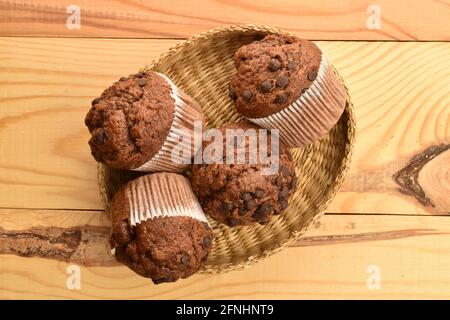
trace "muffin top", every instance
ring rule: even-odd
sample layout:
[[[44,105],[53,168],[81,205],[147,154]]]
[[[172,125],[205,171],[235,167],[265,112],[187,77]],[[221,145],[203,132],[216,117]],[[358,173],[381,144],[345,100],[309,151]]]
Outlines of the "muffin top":
[[[280,213],[287,207],[289,198],[295,190],[297,180],[291,155],[288,149],[280,142],[278,171],[272,174],[265,175],[262,170],[267,165],[256,159],[255,163],[248,162],[241,164],[214,163],[210,164],[194,164],[192,168],[191,179],[192,188],[200,201],[204,212],[216,220],[229,226],[244,225],[255,223],[265,224],[269,222],[272,216]],[[246,123],[231,123],[219,128],[225,138],[225,129],[246,129],[262,130],[256,124]],[[245,139],[240,147],[245,148],[245,154],[249,148],[249,139]],[[271,150],[271,140],[268,138],[267,150]],[[203,150],[207,150],[208,143],[204,143]],[[258,143],[257,153],[260,148]]]
[[[161,217],[145,221],[133,227],[125,220],[113,226],[112,233],[112,240],[119,245],[116,248],[116,256],[117,260],[127,266],[139,275],[150,278],[156,284],[167,282],[173,282],[181,278],[187,278],[202,268],[211,248],[212,238],[212,231],[206,223],[189,217],[181,216],[177,217]]]
[[[182,189],[190,184],[186,178],[174,174],[160,173],[156,174],[143,176],[124,185],[113,197],[110,207],[110,212],[112,219],[112,225],[110,242],[118,261],[126,265],[141,276],[151,278],[154,283],[169,282],[192,275],[202,267],[211,249],[212,241],[212,230],[206,222],[187,216],[186,211],[191,207],[190,203],[195,197],[189,187],[192,196],[187,195]],[[149,209],[159,211],[165,215],[150,219],[146,219],[134,224],[131,220],[131,210],[140,210],[140,214]],[[164,192],[165,188],[176,185],[177,190]],[[139,179],[142,183],[132,183]]]
[[[154,72],[133,74],[127,78],[122,78],[104,91],[99,98],[92,100],[92,106],[85,119],[85,123],[92,135],[89,141],[92,155],[98,161],[116,168],[125,169],[132,169],[137,168],[151,159],[160,149],[169,132],[174,116],[175,101],[171,96],[171,87],[163,77]]]
[[[321,60],[321,50],[313,43],[293,36],[281,35],[269,35],[260,41],[255,41],[240,48],[235,54],[234,59],[237,72],[231,79],[229,90],[229,97],[234,100],[238,112],[249,118],[262,118],[280,111],[299,98],[304,91],[309,88],[312,82],[316,79]]]

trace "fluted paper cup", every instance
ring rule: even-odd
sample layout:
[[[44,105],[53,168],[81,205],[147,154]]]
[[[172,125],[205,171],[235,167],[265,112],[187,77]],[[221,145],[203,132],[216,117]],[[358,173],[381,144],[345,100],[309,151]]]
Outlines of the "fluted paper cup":
[[[173,122],[166,138],[158,153],[140,167],[133,169],[134,171],[155,172],[174,172],[178,173],[183,172],[186,168],[190,166],[190,163],[183,163],[175,162],[172,157],[172,153],[175,148],[181,148],[184,150],[190,150],[191,159],[198,150],[193,141],[195,127],[195,123],[200,122],[203,129],[204,123],[204,116],[201,108],[196,101],[176,87],[176,85],[165,75],[158,73],[161,76],[168,82],[171,88],[171,96],[175,102]],[[182,141],[179,140],[183,137]]]
[[[319,68],[317,77],[306,91],[302,93],[300,97],[290,105],[284,109],[267,117],[259,118],[249,118],[249,120],[267,129],[279,129],[281,139],[290,147],[301,147],[315,141],[324,135],[336,124],[344,110],[346,103],[346,90],[337,77],[331,65],[323,54]]]
[[[205,223],[211,227],[198,201],[191,188],[191,185],[186,177],[173,173],[152,173],[154,174],[145,175],[129,182],[117,193],[118,198],[115,204],[115,209],[111,211],[113,223],[127,218],[131,226],[135,226],[141,222],[153,219],[165,217],[188,217]],[[115,246],[111,250],[111,254],[116,255]]]
[[[160,217],[170,217],[181,216],[190,217],[197,220],[208,223],[207,219],[197,199],[192,190],[188,179],[180,175],[168,173],[157,173],[146,175],[131,181],[126,188],[126,197],[128,201],[130,215],[129,220],[132,227],[143,221]]]

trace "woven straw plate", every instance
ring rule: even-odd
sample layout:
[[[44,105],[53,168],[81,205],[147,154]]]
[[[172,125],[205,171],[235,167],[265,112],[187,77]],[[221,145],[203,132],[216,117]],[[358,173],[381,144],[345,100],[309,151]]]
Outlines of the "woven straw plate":
[[[349,165],[355,133],[355,121],[349,96],[345,110],[339,121],[327,135],[315,143],[299,149],[291,149],[295,163],[298,180],[297,189],[290,200],[288,208],[280,215],[276,216],[266,226],[256,225],[230,228],[210,220],[214,230],[214,238],[213,249],[206,262],[204,273],[219,273],[242,268],[265,258],[289,245],[307,231],[309,227],[322,216],[327,206],[342,183]],[[238,121],[244,118],[237,114],[228,95],[228,83],[234,71],[233,56],[236,50],[243,45],[262,38],[269,33],[281,34],[286,33],[266,26],[240,25],[223,27],[201,34],[179,44],[163,54],[144,70],[155,70],[168,76],[180,88],[197,100],[203,109],[208,127],[216,127],[231,121]],[[113,169],[99,164],[98,176],[101,196],[106,211],[113,195],[123,183],[139,176],[140,173]]]

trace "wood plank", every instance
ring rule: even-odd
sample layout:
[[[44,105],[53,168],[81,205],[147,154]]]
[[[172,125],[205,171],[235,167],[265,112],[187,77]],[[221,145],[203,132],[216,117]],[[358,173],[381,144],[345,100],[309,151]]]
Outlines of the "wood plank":
[[[83,122],[91,100],[100,94],[102,89],[121,76],[136,71],[178,41],[171,40],[41,39],[13,38],[0,38],[0,168],[0,207],[26,208],[101,209],[96,182],[95,163],[89,154],[87,130]],[[337,42],[318,42],[347,82],[355,107],[358,133],[352,165],[342,189],[329,207],[328,212],[418,214],[447,214],[450,210],[447,202],[440,202],[438,206],[425,205],[412,195],[402,192],[402,188],[392,176],[404,168],[414,156],[422,154],[430,147],[450,144],[450,91],[448,91],[450,43],[419,43]],[[440,168],[443,183],[437,187],[444,195],[449,195],[449,166],[444,163]]]
[[[270,25],[299,33],[305,38],[320,40],[450,40],[450,6],[448,0],[404,0],[398,1],[380,0],[375,2],[370,0],[311,1],[303,0],[259,1],[215,1],[211,0],[190,2],[188,6],[184,0],[141,2],[143,1],[113,1],[103,0],[97,1],[79,0],[75,3],[80,9],[80,29],[69,29],[65,24],[72,13],[67,13],[68,7],[74,3],[68,0],[48,0],[44,1],[32,0],[23,1],[11,0],[0,0],[0,35],[9,36],[95,37],[172,38],[185,38],[221,25],[250,23]],[[381,27],[373,29],[375,12],[381,12]],[[378,9],[373,9],[375,3]]]
[[[154,286],[147,280],[138,276],[123,266],[86,266],[79,264],[81,275],[81,290],[70,290],[65,286],[68,278],[67,268],[75,263],[41,258],[26,258],[13,255],[0,255],[0,298],[142,298],[165,299],[239,299],[264,298],[268,299],[295,298],[309,299],[316,298],[364,298],[375,299],[398,298],[450,298],[450,277],[448,270],[450,263],[450,221],[449,217],[425,216],[336,215],[325,215],[315,227],[293,246],[245,270],[217,275],[196,275],[188,279],[169,284]],[[6,210],[0,210],[0,225],[6,230],[24,230],[34,227],[83,228],[86,224],[90,227],[106,227],[108,222],[100,212]],[[378,278],[374,273],[378,268],[380,289],[373,285]],[[5,239],[2,235],[0,243],[4,243]]]

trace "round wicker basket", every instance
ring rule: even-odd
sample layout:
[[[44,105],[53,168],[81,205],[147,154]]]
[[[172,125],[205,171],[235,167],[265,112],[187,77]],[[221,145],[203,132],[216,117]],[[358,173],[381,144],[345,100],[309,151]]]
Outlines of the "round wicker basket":
[[[258,261],[262,260],[288,246],[308,230],[323,214],[327,206],[343,182],[344,176],[349,166],[355,134],[355,123],[352,104],[347,93],[347,104],[344,112],[339,121],[325,137],[306,147],[291,150],[295,163],[298,180],[297,189],[290,201],[287,209],[280,215],[273,217],[269,224],[263,226],[257,225],[230,228],[211,220],[214,231],[213,249],[207,260],[203,273],[220,273],[243,268]],[[287,33],[267,26],[237,25],[217,28],[194,37],[177,45],[162,55],[143,70],[155,70],[168,76],[176,85],[194,98],[202,106],[208,127],[217,127],[225,123],[243,119],[235,110],[228,96],[228,82],[235,71],[233,57],[236,50],[243,45],[262,38],[269,33],[286,34]],[[102,201],[106,211],[112,197],[121,185],[130,180],[137,177],[143,173],[119,170],[98,164],[98,179]]]

